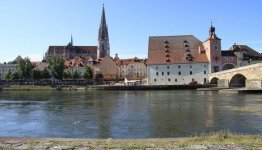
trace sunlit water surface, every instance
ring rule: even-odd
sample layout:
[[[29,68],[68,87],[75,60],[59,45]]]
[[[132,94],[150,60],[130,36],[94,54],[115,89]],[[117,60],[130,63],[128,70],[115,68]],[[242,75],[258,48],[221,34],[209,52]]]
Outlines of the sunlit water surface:
[[[0,91],[0,137],[63,137],[96,138],[131,138],[176,137],[187,136],[204,132],[210,132],[224,129],[239,133],[256,134],[262,134],[262,95],[223,94],[216,92],[208,92],[185,90],[171,90],[167,91],[20,91]]]

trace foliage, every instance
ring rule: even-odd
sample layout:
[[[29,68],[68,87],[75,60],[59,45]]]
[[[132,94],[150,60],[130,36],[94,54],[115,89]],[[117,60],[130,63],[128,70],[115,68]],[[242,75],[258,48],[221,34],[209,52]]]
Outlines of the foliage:
[[[80,79],[81,75],[80,77],[80,72],[76,70],[73,75],[73,79]]]
[[[20,72],[16,71],[12,73],[11,78],[12,80],[16,80],[19,79],[19,73]]]
[[[53,56],[48,60],[48,64],[49,62],[52,77],[53,77],[60,80],[63,78],[64,66],[64,58],[63,60],[62,56],[56,55]]]
[[[22,78],[29,79],[31,76],[31,71],[34,67],[34,66],[30,61],[28,57],[25,58],[18,61],[18,67],[17,67],[19,74],[20,78]]]
[[[51,76],[48,70],[47,69],[46,67],[41,73],[42,78],[45,79],[49,79]]]
[[[40,80],[42,77],[42,73],[41,75],[42,72],[38,70],[34,69],[33,71],[32,69],[32,78],[35,80]]]
[[[5,74],[4,79],[6,80],[10,80],[11,78],[11,71],[10,70]]]
[[[66,79],[71,79],[72,77],[72,75],[70,71],[69,70],[65,70],[63,73],[63,78]]]
[[[94,78],[93,77],[93,69],[92,71],[91,67],[88,66],[88,68],[87,66],[84,74],[84,77],[86,80]]]
[[[103,74],[99,72],[97,73],[96,74],[95,78],[98,79],[102,79],[103,78]]]

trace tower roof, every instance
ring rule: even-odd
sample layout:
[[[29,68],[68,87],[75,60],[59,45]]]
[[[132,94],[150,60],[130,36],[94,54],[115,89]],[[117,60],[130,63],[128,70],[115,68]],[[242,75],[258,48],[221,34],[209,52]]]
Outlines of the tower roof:
[[[101,18],[101,22],[100,27],[103,26],[107,27],[105,26],[107,26],[106,21],[105,13],[104,4],[103,5],[102,14]]]

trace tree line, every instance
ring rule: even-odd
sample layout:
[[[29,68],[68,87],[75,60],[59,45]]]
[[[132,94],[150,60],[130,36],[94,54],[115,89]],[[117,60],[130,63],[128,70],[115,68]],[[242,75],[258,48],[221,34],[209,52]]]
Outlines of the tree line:
[[[37,69],[36,66],[31,63],[30,59],[26,57],[26,58],[18,60],[17,64],[17,68],[15,72],[11,73],[10,69],[9,72],[5,74],[5,80],[17,80],[21,79],[26,80],[36,80],[47,79],[51,79],[51,78],[59,80],[68,79],[74,79],[74,80],[83,78],[84,79],[90,81],[94,78],[94,74],[92,68],[88,66],[85,69],[83,76],[81,76],[81,73],[77,70],[75,70],[72,74],[69,70],[65,69],[64,62],[65,61],[62,56],[56,55],[48,59],[47,62],[50,65],[42,71]],[[95,79],[100,79],[104,77],[101,73],[97,73],[95,77]]]

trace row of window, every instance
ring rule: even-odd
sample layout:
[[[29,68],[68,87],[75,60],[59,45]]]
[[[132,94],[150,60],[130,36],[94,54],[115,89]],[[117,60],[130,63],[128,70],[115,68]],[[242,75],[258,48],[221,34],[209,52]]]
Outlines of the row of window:
[[[159,74],[159,72],[156,72],[156,76],[160,75]],[[166,73],[169,77],[170,73],[170,72],[168,72]],[[181,72],[179,70],[178,75],[181,75]],[[192,71],[189,72],[191,76],[193,73]],[[162,71],[162,75],[163,77],[165,73],[163,72]],[[202,72],[205,74],[206,74],[206,71]]]
[[[177,68],[180,69],[181,67],[179,64]],[[206,66],[208,65],[203,65],[204,68],[208,67]],[[157,66],[154,68],[158,69],[160,67]],[[192,68],[192,65],[189,65],[189,68]],[[167,66],[167,69],[170,69],[170,66]],[[201,66],[202,66],[202,65],[201,64]]]
[[[205,77],[204,80],[205,84],[207,81],[207,79]],[[168,81],[171,82],[171,80],[172,79],[168,78]],[[173,80],[176,82],[178,82],[178,79]],[[154,79],[154,82],[157,82],[157,79]],[[192,79],[192,82],[195,81],[193,77]],[[163,79],[162,78],[162,80],[163,80]]]

